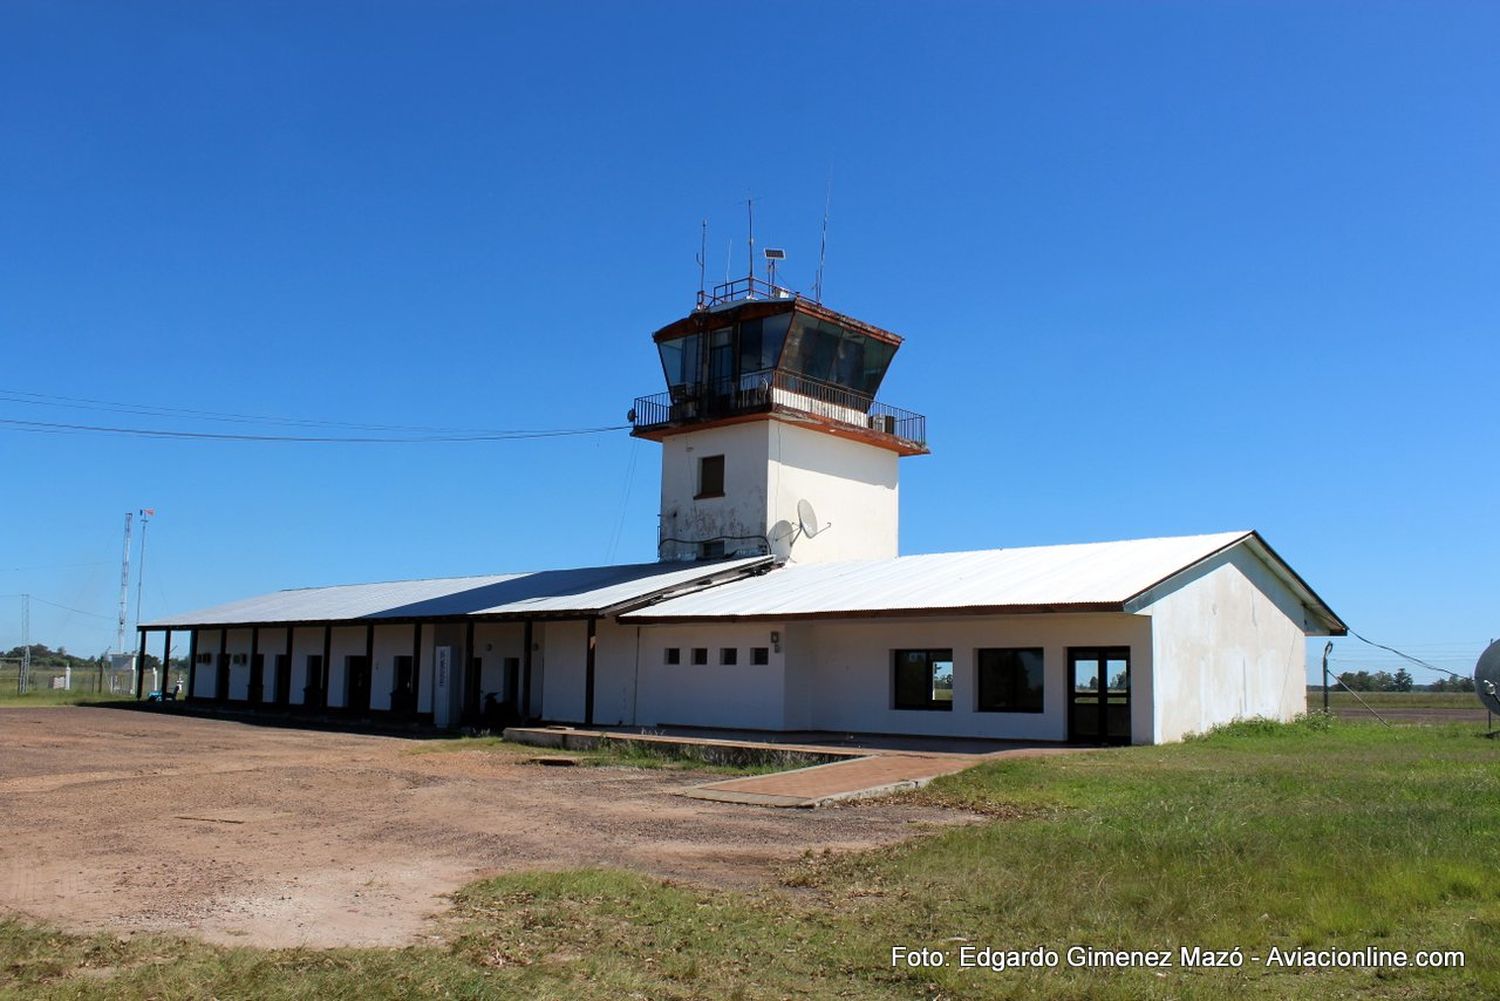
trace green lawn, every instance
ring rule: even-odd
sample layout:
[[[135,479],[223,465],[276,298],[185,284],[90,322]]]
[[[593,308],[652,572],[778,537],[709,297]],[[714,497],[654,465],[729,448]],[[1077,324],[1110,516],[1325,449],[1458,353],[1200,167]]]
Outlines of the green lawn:
[[[1292,726],[1245,724],[1186,744],[994,763],[936,782],[917,797],[980,811],[990,819],[877,852],[806,859],[787,871],[783,885],[750,894],[693,890],[626,873],[594,871],[517,875],[472,884],[457,896],[446,945],[399,950],[267,951],[216,948],[153,937],[131,941],[63,935],[27,925],[0,925],[0,989],[28,996],[395,998],[414,996],[564,998],[832,997],[1163,998],[1479,998],[1500,996],[1500,879],[1500,745],[1467,726],[1397,727],[1315,720]],[[943,948],[955,961],[962,944],[1003,948],[1246,949],[1313,947],[1465,950],[1464,970],[1351,970],[1270,973],[1254,962],[1237,969],[979,971],[892,969],[892,946]]]

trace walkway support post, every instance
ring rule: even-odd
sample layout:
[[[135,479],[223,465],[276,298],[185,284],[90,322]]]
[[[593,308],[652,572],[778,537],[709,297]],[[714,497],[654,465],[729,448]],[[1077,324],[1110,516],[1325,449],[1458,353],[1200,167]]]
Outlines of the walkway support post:
[[[331,677],[331,624],[324,626],[324,633],[323,654],[318,687],[318,708],[325,710],[329,707],[329,694],[328,690]]]
[[[138,652],[136,666],[135,691],[134,695],[137,700],[142,699],[146,652],[146,630],[142,627],[138,632]]]
[[[193,697],[194,691],[197,666],[197,643],[199,630],[195,628],[190,631],[188,655],[189,664],[186,688],[183,698],[188,701]]]
[[[592,727],[594,720],[595,686],[596,677],[597,617],[591,617],[587,621],[587,639],[585,689],[585,727]]]
[[[531,697],[534,639],[532,619],[526,618],[523,627],[523,652],[521,690],[518,704],[523,721],[529,721],[531,717]]]

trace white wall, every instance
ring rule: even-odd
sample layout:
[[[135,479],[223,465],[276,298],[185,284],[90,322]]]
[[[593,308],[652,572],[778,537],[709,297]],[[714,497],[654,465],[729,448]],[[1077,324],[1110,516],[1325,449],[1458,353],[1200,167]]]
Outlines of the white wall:
[[[802,727],[821,730],[1048,740],[1067,740],[1068,647],[1123,646],[1131,649],[1132,742],[1149,743],[1152,732],[1151,672],[1152,668],[1150,620],[1134,615],[1093,613],[1075,615],[991,616],[955,618],[869,619],[812,622],[789,654],[796,687],[807,710]],[[1044,649],[1044,711],[1040,714],[985,712],[976,710],[975,650],[988,647]],[[893,651],[911,648],[949,648],[954,654],[954,706],[951,711],[893,709]]]
[[[534,628],[535,634],[540,637],[545,651],[545,680],[542,690],[541,715],[550,721],[580,723],[584,720],[584,704],[587,624],[581,620],[537,622]]]
[[[892,559],[898,555],[899,529],[899,454],[885,449],[777,420],[764,424],[770,437],[768,470],[770,506],[766,522],[769,527],[785,521],[783,532],[798,527],[798,501],[807,500],[815,511],[821,529],[815,537],[798,535],[788,554],[791,563],[824,562],[851,559]]]
[[[382,711],[390,709],[391,693],[395,683],[395,658],[399,656],[411,657],[413,652],[413,625],[377,625],[374,632],[371,692],[370,701],[372,710]]]
[[[775,652],[769,634],[783,627],[758,623],[728,623],[711,625],[641,626],[640,663],[635,719],[641,726],[675,724],[776,730],[785,729],[785,696],[786,662],[784,652]],[[767,647],[769,664],[757,666],[751,663],[751,647]],[[720,651],[727,646],[737,649],[738,663],[732,666],[720,664]],[[692,665],[692,648],[708,648],[708,665]],[[677,665],[666,664],[665,649],[676,647],[681,655]]]
[[[753,421],[672,435],[663,440],[659,539],[705,540],[720,536],[765,536],[767,529],[767,472],[769,439],[765,421]],[[699,483],[699,459],[715,455],[725,456],[724,497],[695,499]],[[664,542],[660,551],[664,559],[695,558],[696,546]],[[746,540],[726,542],[726,553],[734,553],[737,546],[751,547],[747,551],[756,552],[754,541]]]
[[[1174,741],[1231,720],[1258,716],[1286,720],[1306,710],[1304,609],[1300,602],[1259,559],[1241,545],[1204,565],[1151,599],[1142,611],[1151,617],[1157,688],[1157,741]]]
[[[327,705],[331,707],[342,707],[346,705],[346,671],[345,658],[349,656],[364,656],[366,648],[366,626],[336,627],[332,629],[330,663],[328,678]]]
[[[779,419],[768,418],[674,434],[663,440],[660,539],[704,540],[720,536],[770,537],[773,550],[797,563],[897,556],[899,520],[898,454],[888,450]],[[722,454],[725,458],[724,497],[697,499],[700,458]],[[798,501],[810,502],[823,530],[816,537],[796,536]],[[667,542],[661,550],[664,559],[693,558],[697,547]],[[738,543],[754,553],[757,543],[750,539],[726,543],[726,552],[733,554]]]
[[[209,662],[193,665],[191,690],[188,694],[193,698],[211,698],[215,696],[216,666],[220,642],[221,630],[197,630],[195,655],[200,656],[206,653],[210,655]]]
[[[275,697],[277,680],[276,673],[277,658],[286,652],[286,628],[261,628],[258,640],[258,651],[263,657],[262,691],[259,699],[264,703],[272,703]]]
[[[308,683],[307,657],[312,656],[322,657],[323,653],[323,629],[319,627],[294,628],[291,676],[289,695],[291,704],[300,705],[305,703],[305,688]]]
[[[242,702],[248,697],[249,667],[249,654],[252,641],[250,628],[230,628],[227,633],[225,651],[230,658],[227,693],[214,693],[219,697]],[[244,663],[235,663],[236,657],[243,657]]]

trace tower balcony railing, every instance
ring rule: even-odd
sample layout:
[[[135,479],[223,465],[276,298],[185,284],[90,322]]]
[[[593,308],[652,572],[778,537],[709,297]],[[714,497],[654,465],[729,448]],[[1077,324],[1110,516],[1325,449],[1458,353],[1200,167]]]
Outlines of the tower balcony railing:
[[[638,432],[690,422],[781,410],[803,413],[831,422],[896,438],[926,449],[926,416],[885,404],[849,388],[782,371],[765,371],[727,380],[684,385],[667,392],[635,399],[631,417],[633,428]]]
[[[697,306],[699,310],[712,308],[725,303],[755,300],[794,300],[800,298],[800,293],[754,276],[746,276],[714,286],[712,292],[698,291]]]

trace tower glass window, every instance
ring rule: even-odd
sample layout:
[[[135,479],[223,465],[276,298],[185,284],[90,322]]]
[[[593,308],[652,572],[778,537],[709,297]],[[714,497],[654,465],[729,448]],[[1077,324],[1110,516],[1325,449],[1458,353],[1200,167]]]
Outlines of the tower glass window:
[[[669,387],[676,392],[685,386],[695,384],[700,381],[699,347],[700,339],[696,334],[663,342],[659,346],[662,363]]]

